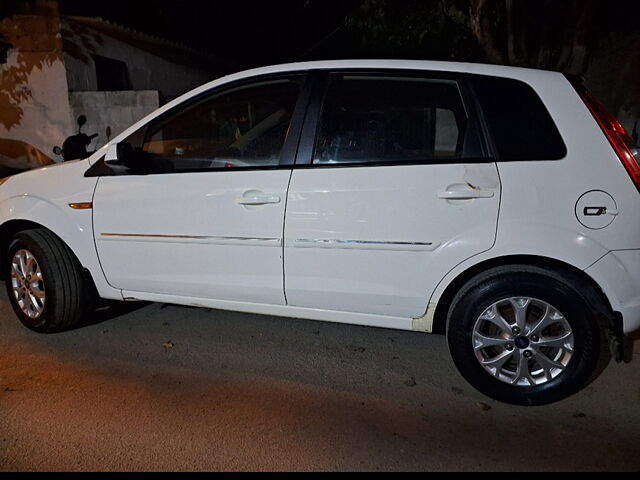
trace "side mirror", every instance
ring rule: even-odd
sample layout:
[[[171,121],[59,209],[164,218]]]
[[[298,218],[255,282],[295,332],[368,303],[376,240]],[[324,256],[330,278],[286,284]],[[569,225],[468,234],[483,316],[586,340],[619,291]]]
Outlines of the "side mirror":
[[[109,166],[113,170],[119,172],[123,172],[132,168],[134,159],[134,151],[132,145],[125,142],[110,145],[105,156],[105,164]]]

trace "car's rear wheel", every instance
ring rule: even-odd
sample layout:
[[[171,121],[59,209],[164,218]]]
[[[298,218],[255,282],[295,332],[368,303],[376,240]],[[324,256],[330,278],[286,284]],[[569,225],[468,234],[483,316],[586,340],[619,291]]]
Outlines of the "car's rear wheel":
[[[592,309],[580,293],[560,276],[545,270],[526,266],[514,266],[493,269],[473,279],[464,286],[454,300],[449,314],[448,341],[453,360],[465,379],[484,394],[500,401],[521,405],[543,405],[558,401],[575,393],[584,387],[594,373],[600,354],[600,331]]]
[[[9,298],[16,315],[25,326],[40,333],[52,333],[70,329],[77,326],[92,303],[93,293],[85,280],[81,266],[72,252],[56,235],[45,229],[36,229],[18,233],[11,242],[7,254],[7,266],[6,285]]]

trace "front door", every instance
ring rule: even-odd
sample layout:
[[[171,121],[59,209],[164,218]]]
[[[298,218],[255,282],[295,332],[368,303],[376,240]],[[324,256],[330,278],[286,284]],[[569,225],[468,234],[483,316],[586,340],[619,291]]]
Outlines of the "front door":
[[[107,279],[112,286],[128,292],[140,292],[183,297],[281,305],[285,303],[283,288],[282,239],[285,204],[291,169],[281,157],[287,141],[297,145],[297,139],[287,137],[300,92],[301,77],[267,79],[254,84],[231,87],[195,99],[152,122],[144,131],[130,137],[137,164],[124,174],[100,177],[94,197],[94,230],[100,261]]]

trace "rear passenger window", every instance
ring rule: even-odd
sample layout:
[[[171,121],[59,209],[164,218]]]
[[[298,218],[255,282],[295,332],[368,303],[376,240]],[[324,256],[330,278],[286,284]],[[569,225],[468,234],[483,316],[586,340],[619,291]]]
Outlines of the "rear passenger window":
[[[531,87],[523,82],[504,78],[473,75],[472,82],[493,137],[499,161],[556,160],[564,158],[567,154],[566,146],[550,114],[539,97]]]
[[[352,164],[446,162],[461,159],[477,159],[483,157],[480,139],[476,122],[469,119],[456,81],[449,80],[388,77],[346,76],[332,79],[324,102],[313,161],[314,165]]]

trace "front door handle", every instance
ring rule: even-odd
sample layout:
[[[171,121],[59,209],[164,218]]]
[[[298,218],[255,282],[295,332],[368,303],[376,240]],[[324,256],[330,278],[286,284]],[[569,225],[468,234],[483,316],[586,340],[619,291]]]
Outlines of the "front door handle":
[[[274,195],[268,195],[261,192],[250,191],[243,194],[245,195],[236,202],[240,205],[247,206],[259,206],[271,204],[279,204],[282,200],[280,196]]]

